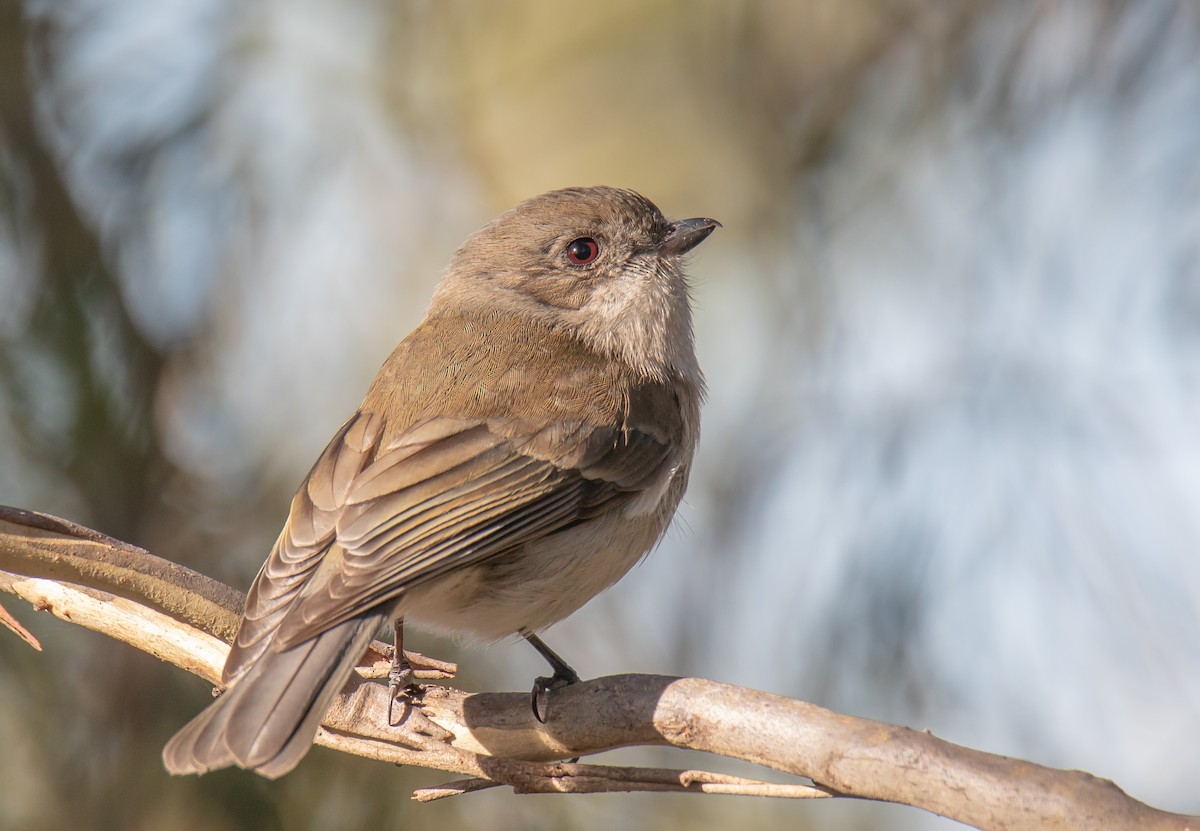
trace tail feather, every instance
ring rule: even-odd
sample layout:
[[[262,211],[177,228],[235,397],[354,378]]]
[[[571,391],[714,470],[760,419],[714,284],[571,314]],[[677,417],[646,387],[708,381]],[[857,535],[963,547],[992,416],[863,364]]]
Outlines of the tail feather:
[[[164,765],[171,774],[200,773],[235,765],[252,770],[272,779],[291,771],[309,750],[322,718],[386,615],[380,614],[348,620],[285,651],[264,653],[231,687],[173,737],[163,750]]]

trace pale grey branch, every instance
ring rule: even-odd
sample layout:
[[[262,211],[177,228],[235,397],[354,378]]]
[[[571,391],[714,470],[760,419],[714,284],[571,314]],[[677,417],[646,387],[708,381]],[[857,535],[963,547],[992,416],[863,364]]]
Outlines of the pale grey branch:
[[[587,793],[617,791],[665,791],[787,797],[844,796],[908,804],[983,829],[1200,828],[1200,817],[1164,813],[1129,797],[1114,784],[1082,772],[1057,770],[950,744],[925,732],[835,713],[801,701],[708,680],[623,674],[585,681],[552,693],[546,724],[533,719],[527,693],[476,693],[428,684],[389,726],[386,685],[377,681],[388,647],[375,643],[362,668],[331,707],[316,743],[368,758],[447,771],[468,778],[416,792],[417,800],[428,801],[505,784],[518,793]],[[0,588],[60,617],[119,639],[216,683],[235,628],[242,598],[236,590],[131,546],[54,517],[0,507]],[[559,761],[630,745],[671,745],[755,763],[768,769],[810,779],[815,784],[773,783],[700,771],[604,766]],[[409,654],[420,678],[437,679],[452,676],[455,665]]]

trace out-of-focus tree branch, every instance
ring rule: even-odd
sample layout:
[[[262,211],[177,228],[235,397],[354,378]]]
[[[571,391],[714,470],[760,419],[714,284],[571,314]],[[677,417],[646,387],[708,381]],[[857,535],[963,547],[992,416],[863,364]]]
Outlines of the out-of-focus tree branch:
[[[39,254],[33,305],[20,333],[21,349],[0,349],[0,388],[8,391],[9,418],[25,449],[65,474],[64,481],[76,488],[99,524],[117,534],[133,534],[144,517],[148,504],[173,468],[163,454],[153,422],[154,397],[166,368],[167,354],[150,343],[133,323],[95,231],[77,208],[63,174],[65,164],[51,151],[40,129],[31,68],[44,65],[54,49],[54,32],[22,14],[19,4],[5,4],[0,17],[0,140],[6,141],[27,182],[26,196],[35,234],[54,236],[35,240]],[[49,434],[28,402],[49,395],[34,379],[46,374],[47,366],[71,393],[63,431]],[[105,349],[120,357],[120,372],[112,371],[99,356]],[[43,362],[40,373],[33,373],[21,363],[34,358]]]
[[[375,679],[386,673],[386,655],[373,655],[332,706],[316,742],[345,752],[388,762],[421,766],[471,777],[416,793],[424,802],[503,784],[519,792],[681,791],[791,797],[843,796],[909,804],[982,829],[1198,828],[1200,818],[1161,812],[1131,798],[1112,783],[1079,771],[1061,771],[953,745],[926,732],[838,714],[801,701],[703,679],[624,674],[591,680],[555,692],[546,724],[533,719],[526,693],[469,693],[430,684],[394,725],[388,723],[387,686]],[[242,600],[235,590],[136,548],[56,517],[0,507],[0,587],[61,618],[118,638],[211,681],[218,679]],[[810,778],[816,785],[772,783],[699,771],[617,767],[556,761],[630,745],[670,745],[748,761],[776,771]],[[421,678],[440,678],[452,674],[454,667],[412,655]]]

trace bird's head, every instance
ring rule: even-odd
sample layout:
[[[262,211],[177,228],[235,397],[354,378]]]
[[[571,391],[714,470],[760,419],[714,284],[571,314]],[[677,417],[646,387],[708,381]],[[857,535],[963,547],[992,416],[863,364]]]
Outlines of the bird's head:
[[[681,259],[721,224],[708,218],[668,221],[653,203],[633,191],[607,187],[560,189],[529,199],[504,214],[469,238],[456,252],[433,299],[430,316],[466,308],[525,315],[545,325],[570,331],[591,348],[628,364],[640,374],[661,380],[673,375],[701,379],[694,352],[688,286]]]

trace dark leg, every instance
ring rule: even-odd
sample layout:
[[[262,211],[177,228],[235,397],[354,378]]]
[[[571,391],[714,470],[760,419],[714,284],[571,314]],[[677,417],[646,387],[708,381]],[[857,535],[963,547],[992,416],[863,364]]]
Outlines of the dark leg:
[[[409,689],[413,682],[413,672],[404,655],[403,646],[403,618],[397,618],[394,622],[394,653],[392,657],[392,663],[388,678],[389,682],[389,697],[388,720],[389,726],[395,724],[393,717],[393,705],[401,690]]]
[[[519,634],[548,661],[553,671],[553,676],[536,678],[531,694],[531,705],[534,717],[541,723],[545,722],[544,709],[544,697],[551,691],[579,682],[579,675],[560,656],[551,649],[535,634],[522,630]]]

